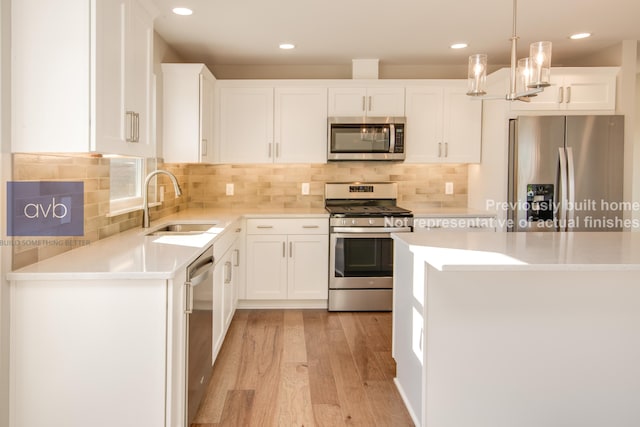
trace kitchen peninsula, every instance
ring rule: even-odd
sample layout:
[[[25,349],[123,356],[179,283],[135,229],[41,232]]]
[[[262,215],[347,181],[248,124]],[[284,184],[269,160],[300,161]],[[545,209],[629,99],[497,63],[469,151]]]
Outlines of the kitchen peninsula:
[[[397,363],[396,383],[417,425],[462,427],[541,426],[604,426],[630,427],[640,425],[640,340],[640,233],[522,233],[432,232],[394,235],[395,257],[393,356]]]

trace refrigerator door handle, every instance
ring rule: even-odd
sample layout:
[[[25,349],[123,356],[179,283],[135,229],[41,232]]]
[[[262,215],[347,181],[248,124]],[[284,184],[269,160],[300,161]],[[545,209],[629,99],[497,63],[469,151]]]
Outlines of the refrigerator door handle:
[[[566,231],[567,206],[568,202],[567,185],[567,161],[565,149],[564,147],[558,147],[559,155],[559,167],[560,189],[559,193],[560,197],[559,204],[560,202],[560,210],[557,219],[556,229],[559,231]]]
[[[567,231],[570,231],[573,227],[575,216],[575,172],[573,152],[572,147],[566,147],[567,159],[567,168],[568,190],[568,206],[567,213],[568,211],[567,222]]]

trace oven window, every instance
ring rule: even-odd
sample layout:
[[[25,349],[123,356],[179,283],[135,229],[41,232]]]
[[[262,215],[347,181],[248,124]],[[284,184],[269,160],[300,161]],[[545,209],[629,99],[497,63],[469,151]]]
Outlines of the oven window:
[[[336,240],[335,253],[335,277],[391,277],[393,274],[393,243],[391,238],[339,238]]]
[[[390,146],[389,126],[384,126],[349,124],[332,125],[331,132],[331,153],[371,153],[380,152],[384,153],[389,152]]]

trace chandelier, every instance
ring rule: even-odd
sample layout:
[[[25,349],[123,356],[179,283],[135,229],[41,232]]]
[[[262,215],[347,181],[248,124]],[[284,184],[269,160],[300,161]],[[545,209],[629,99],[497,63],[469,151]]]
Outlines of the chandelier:
[[[518,38],[516,30],[517,12],[517,0],[513,0],[513,22],[512,26],[510,76],[509,91],[503,99],[511,101],[517,100],[529,102],[531,97],[543,91],[545,87],[549,86],[551,62],[551,42],[545,41],[531,43],[529,57],[517,60],[517,44]],[[502,97],[496,98],[485,97],[486,88],[487,54],[475,54],[469,56],[468,69],[468,90],[467,95],[489,99],[502,99]]]

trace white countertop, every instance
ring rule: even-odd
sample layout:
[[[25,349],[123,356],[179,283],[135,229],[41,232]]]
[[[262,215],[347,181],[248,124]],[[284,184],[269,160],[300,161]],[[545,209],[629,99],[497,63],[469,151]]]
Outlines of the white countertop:
[[[190,209],[152,222],[150,227],[146,229],[138,227],[72,250],[6,274],[9,280],[80,280],[93,279],[172,279],[177,271],[191,262],[208,246],[215,243],[215,239],[229,226],[243,216],[249,218],[282,218],[329,217],[324,209],[293,209],[265,210],[263,209],[245,210],[215,209]],[[146,236],[146,234],[166,224],[177,222],[185,223],[214,222],[214,226],[206,232],[189,235]]]
[[[640,233],[622,232],[531,233],[489,233],[483,232],[439,231],[430,233],[398,233],[392,235],[395,241],[409,245],[410,250],[417,256],[436,269],[442,271],[499,271],[503,270],[544,271],[551,270],[610,271],[617,270],[640,271]]]

